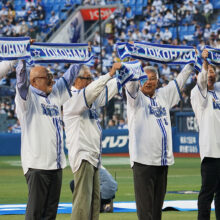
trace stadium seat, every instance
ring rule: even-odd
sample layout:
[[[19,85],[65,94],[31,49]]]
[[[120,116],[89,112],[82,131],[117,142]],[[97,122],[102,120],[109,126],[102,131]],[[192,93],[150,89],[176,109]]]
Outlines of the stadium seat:
[[[216,1],[212,1],[213,7],[215,9],[220,9],[220,1],[218,0],[214,0]]]
[[[143,6],[143,0],[137,0],[136,3],[136,5],[140,5]]]
[[[80,4],[78,5],[82,4],[82,1],[81,0],[75,0],[75,2],[74,0],[75,4]],[[71,2],[73,3],[72,0]]]
[[[135,15],[142,15],[143,11],[143,9],[142,5],[136,5],[135,10]]]
[[[53,11],[55,11],[55,13],[59,13],[60,9],[60,5],[56,4],[53,6]]]
[[[129,0],[122,0],[122,5],[123,3],[124,7],[127,7],[129,4]]]
[[[189,25],[188,27],[187,34],[189,35],[194,34],[195,30],[195,26],[193,25]]]
[[[145,21],[141,21],[139,24],[139,30],[142,31],[145,24]]]
[[[147,6],[148,0],[143,0],[143,6]]]
[[[135,0],[130,0],[128,4],[129,6],[134,7],[135,5]]]

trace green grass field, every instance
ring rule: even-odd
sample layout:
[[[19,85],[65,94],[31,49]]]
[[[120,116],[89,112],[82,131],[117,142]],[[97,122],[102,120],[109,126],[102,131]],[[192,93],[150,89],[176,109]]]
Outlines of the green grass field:
[[[26,203],[27,199],[27,187],[20,163],[20,157],[2,157],[0,159],[0,204],[9,204]],[[170,167],[168,177],[168,186],[167,191],[199,190],[201,182],[200,171],[200,158],[175,158],[175,165]],[[132,171],[130,167],[128,158],[103,157],[103,164],[111,173],[116,179],[118,183],[118,191],[114,201],[134,201],[134,195]],[[72,200],[72,196],[69,187],[69,183],[73,176],[69,166],[63,171],[63,182],[60,202],[70,203]],[[162,220],[192,220],[197,218],[197,212],[192,212],[164,211]],[[105,213],[100,215],[100,220],[137,220],[136,213]],[[166,194],[165,200],[186,200],[191,199],[196,200],[198,196],[197,194]],[[24,219],[24,215],[7,215],[1,216],[0,214],[0,220],[9,220],[13,219],[18,220]],[[70,219],[70,215],[59,214],[57,217],[58,220],[63,220]],[[211,219],[215,219],[214,211],[212,213]]]

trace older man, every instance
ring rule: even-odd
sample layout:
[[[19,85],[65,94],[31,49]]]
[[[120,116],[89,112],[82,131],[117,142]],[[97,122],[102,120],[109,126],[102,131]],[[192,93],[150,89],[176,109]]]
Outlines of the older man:
[[[26,211],[26,219],[55,219],[59,200],[62,180],[62,170],[66,165],[66,161],[63,148],[62,128],[61,117],[61,105],[69,99],[71,95],[69,89],[76,77],[79,70],[79,65],[72,65],[63,76],[54,85],[53,76],[45,67],[41,66],[33,67],[30,72],[30,84],[28,80],[25,61],[20,61],[17,67],[17,78],[16,95],[15,99],[17,116],[20,121],[22,133],[21,142],[21,157],[22,165],[28,186],[28,201]]]
[[[204,59],[203,68],[197,79],[197,84],[191,92],[191,101],[192,107],[199,125],[199,144],[201,161],[201,170],[202,184],[198,199],[198,220],[209,220],[210,216],[211,204],[214,198],[215,203],[215,207],[216,219],[219,220],[220,218],[220,138],[219,134],[220,124],[220,83],[216,83],[216,71],[215,66],[209,65],[206,60],[208,56],[208,51],[204,50],[202,54]]]
[[[99,216],[100,206],[99,167],[101,163],[101,134],[102,130],[99,121],[97,110],[99,107],[103,106],[118,92],[116,79],[112,79],[117,69],[121,69],[121,63],[115,63],[109,73],[92,82],[92,76],[89,67],[83,65],[80,70],[79,74],[71,90],[72,98],[65,103],[63,108],[66,137],[70,165],[74,174],[75,188],[73,195],[73,206],[71,219],[76,220],[98,220]]]
[[[158,70],[151,66],[144,67],[144,70],[148,77],[148,81],[140,83],[143,85],[139,88],[139,83],[136,81],[131,81],[126,84],[127,108],[129,135],[129,146],[130,160],[133,170],[135,193],[137,212],[139,220],[161,220],[161,215],[162,207],[166,191],[167,181],[168,166],[174,163],[172,148],[171,125],[170,116],[169,112],[170,108],[177,104],[180,99],[180,90],[184,85],[191,72],[194,70],[191,64],[187,64],[178,76],[176,80],[172,81],[166,86],[157,90],[158,82]]]

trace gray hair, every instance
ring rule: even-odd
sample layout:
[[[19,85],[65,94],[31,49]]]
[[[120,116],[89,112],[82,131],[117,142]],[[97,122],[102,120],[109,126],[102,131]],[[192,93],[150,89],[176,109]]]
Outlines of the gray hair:
[[[84,65],[82,65],[79,71],[78,77],[82,77],[86,71],[90,72],[90,68],[88,66]]]
[[[154,73],[156,75],[157,79],[159,79],[159,75],[158,71],[155,67],[151,66],[146,66],[143,68],[146,73],[148,71]]]

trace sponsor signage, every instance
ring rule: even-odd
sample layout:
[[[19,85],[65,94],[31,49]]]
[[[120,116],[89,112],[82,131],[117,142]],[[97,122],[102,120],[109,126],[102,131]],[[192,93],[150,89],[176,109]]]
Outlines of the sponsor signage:
[[[93,9],[95,8],[91,8],[89,9],[81,9],[80,11],[82,16],[85,21],[90,21],[99,20],[99,9],[97,8]],[[116,8],[101,8],[100,13],[101,11],[101,19],[104,20],[106,19],[114,12]]]

